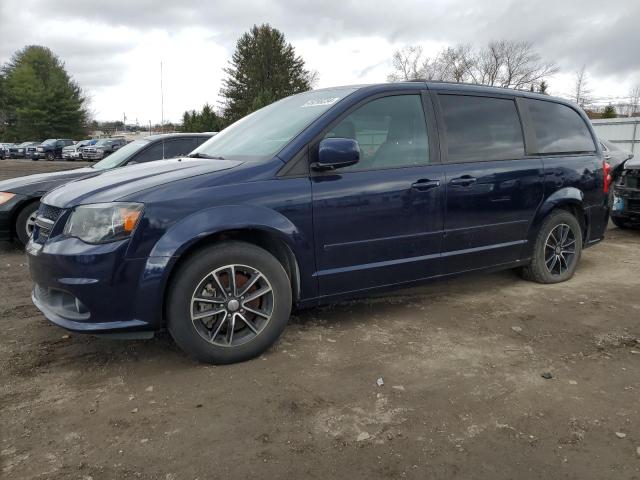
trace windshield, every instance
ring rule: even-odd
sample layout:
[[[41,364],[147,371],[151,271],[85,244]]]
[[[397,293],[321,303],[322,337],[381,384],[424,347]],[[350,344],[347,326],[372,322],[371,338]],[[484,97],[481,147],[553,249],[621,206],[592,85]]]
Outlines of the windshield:
[[[134,154],[150,143],[148,140],[141,139],[132,142],[122,147],[104,159],[92,166],[92,168],[99,170],[104,170],[114,168],[118,166],[123,162],[130,158]],[[99,141],[96,145],[101,145]]]
[[[54,139],[48,139],[43,142],[42,141],[42,145],[48,145],[56,143],[56,140]]]
[[[98,146],[103,146],[107,145],[112,141],[105,139],[101,140],[98,140],[95,145]]]
[[[210,156],[218,158],[254,161],[270,158],[279,151],[306,127],[336,103],[356,90],[355,88],[340,88],[311,91],[285,98],[259,110],[239,120],[216,135],[192,152],[192,156],[198,153],[204,156]]]

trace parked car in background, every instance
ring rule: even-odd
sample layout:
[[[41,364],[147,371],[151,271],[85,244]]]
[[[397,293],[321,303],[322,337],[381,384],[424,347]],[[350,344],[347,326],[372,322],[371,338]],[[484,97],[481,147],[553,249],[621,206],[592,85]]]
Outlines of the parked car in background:
[[[633,158],[626,161],[623,169],[614,186],[611,219],[616,226],[623,228],[640,227],[640,159]]]
[[[609,164],[611,168],[611,174],[614,181],[622,172],[624,162],[633,157],[633,153],[629,151],[622,149],[613,142],[606,140],[600,140],[603,152],[604,158]]]
[[[62,149],[66,146],[73,145],[74,141],[70,139],[47,139],[36,147],[34,152],[28,148],[28,153],[31,151],[32,153],[30,158],[33,160],[46,159],[47,161],[51,161],[62,158]]]
[[[12,146],[9,150],[9,158],[15,159],[24,158],[26,157],[26,152],[28,147],[34,147],[40,144],[40,142],[32,141],[28,141]]]
[[[94,145],[98,140],[82,140],[72,145],[66,146],[62,149],[62,159],[73,161],[74,160],[83,160],[82,148],[88,146]]]
[[[2,159],[9,158],[10,154],[9,155],[10,148],[14,146],[14,144],[10,143],[0,143],[0,159]]]
[[[127,144],[127,141],[123,138],[109,138],[98,140],[94,145],[83,147],[81,151],[83,159],[93,161],[103,159]]]
[[[207,363],[240,362],[262,353],[282,334],[293,306],[313,306],[467,272],[519,268],[526,279],[549,284],[571,279],[584,249],[603,240],[608,220],[606,167],[601,150],[588,118],[577,105],[545,95],[500,88],[432,82],[406,82],[310,91],[282,99],[229,126],[185,158],[117,170],[55,189],[43,197],[32,239],[26,247],[33,281],[33,302],[49,320],[72,331],[147,337],[166,327],[182,350]]]
[[[199,133],[183,133],[150,136],[130,143],[107,158],[89,167],[26,176],[0,182],[0,240],[16,239],[25,245],[33,230],[36,212],[38,208],[40,199],[47,191],[76,179],[98,175],[112,169],[135,163],[144,163],[165,158],[169,158],[185,155],[210,138],[213,134]]]

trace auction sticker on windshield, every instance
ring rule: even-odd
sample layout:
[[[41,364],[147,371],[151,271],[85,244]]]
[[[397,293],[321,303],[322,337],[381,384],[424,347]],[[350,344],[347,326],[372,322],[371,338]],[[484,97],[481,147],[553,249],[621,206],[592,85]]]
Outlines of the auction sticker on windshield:
[[[332,98],[317,99],[313,99],[309,100],[302,105],[301,108],[314,107],[331,105],[337,102],[341,98],[337,97],[330,97]]]

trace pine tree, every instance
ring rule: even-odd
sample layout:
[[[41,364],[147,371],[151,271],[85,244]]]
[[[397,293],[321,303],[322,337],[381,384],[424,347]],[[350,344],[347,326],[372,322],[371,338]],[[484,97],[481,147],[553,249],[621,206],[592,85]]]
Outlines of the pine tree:
[[[548,94],[548,85],[546,81],[544,80],[542,80],[539,85],[539,87],[538,92],[542,94]]]
[[[86,134],[87,112],[85,106],[86,100],[76,82],[72,80],[64,68],[64,64],[50,49],[40,46],[29,46],[16,52],[10,61],[3,69],[6,124],[5,137],[12,140],[42,140],[46,138],[80,138]]]
[[[223,99],[223,115],[227,123],[231,123],[262,107],[287,96],[309,90],[315,77],[313,73],[305,69],[304,60],[296,54],[292,45],[286,42],[284,35],[278,30],[267,24],[254,25],[249,32],[243,34],[238,41],[229,67],[224,70],[227,75],[221,93]]]
[[[190,111],[185,111],[183,114],[181,131],[185,132],[216,132],[222,130],[224,127],[223,119],[217,114],[211,106],[207,102],[200,113],[194,110]]]
[[[616,118],[617,114],[614,106],[610,104],[605,107],[605,108],[602,115],[602,118]]]

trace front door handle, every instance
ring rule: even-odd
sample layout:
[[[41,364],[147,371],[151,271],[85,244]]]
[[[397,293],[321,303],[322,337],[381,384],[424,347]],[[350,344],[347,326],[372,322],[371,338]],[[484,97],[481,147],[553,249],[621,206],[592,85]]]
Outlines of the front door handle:
[[[476,178],[469,175],[465,175],[454,179],[452,179],[450,183],[453,185],[460,186],[468,186],[476,182],[477,180]]]
[[[426,191],[440,186],[440,180],[420,179],[411,185],[412,188],[419,191]]]

